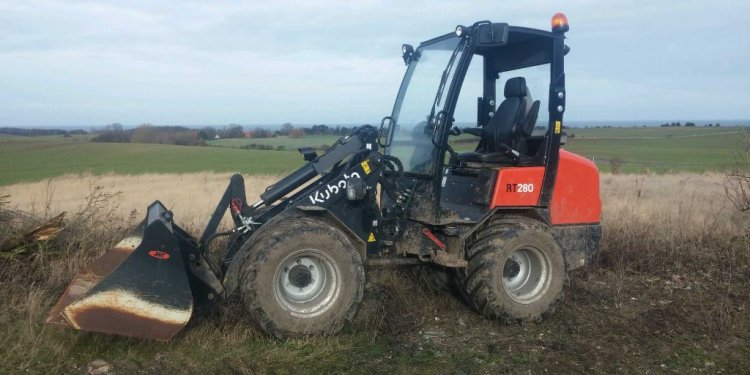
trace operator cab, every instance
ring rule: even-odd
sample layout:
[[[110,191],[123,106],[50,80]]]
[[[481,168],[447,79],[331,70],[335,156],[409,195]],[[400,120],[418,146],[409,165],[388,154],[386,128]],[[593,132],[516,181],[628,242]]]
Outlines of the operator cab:
[[[412,193],[412,200],[406,203],[407,218],[431,224],[444,224],[452,222],[476,223],[498,204],[493,194],[504,169],[526,168],[535,173],[535,200],[514,205],[548,207],[557,168],[565,97],[563,57],[569,50],[564,43],[567,21],[556,24],[553,17],[553,31],[547,31],[484,21],[478,22],[469,27],[458,26],[454,32],[422,42],[416,49],[406,43],[402,48],[402,56],[407,68],[391,115],[383,119],[381,144],[385,154],[398,158],[403,165],[403,183]],[[387,197],[380,202],[385,211],[394,204]]]

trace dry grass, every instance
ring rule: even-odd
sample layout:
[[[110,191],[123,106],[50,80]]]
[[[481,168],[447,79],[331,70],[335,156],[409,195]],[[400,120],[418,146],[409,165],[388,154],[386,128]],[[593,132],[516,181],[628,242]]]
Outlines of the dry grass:
[[[156,343],[71,331],[40,324],[71,276],[94,256],[110,247],[143,213],[149,203],[158,198],[175,211],[177,223],[196,233],[202,228],[230,177],[222,174],[180,175],[103,176],[67,176],[44,182],[6,186],[0,196],[10,194],[0,211],[17,208],[33,212],[37,218],[68,210],[72,221],[58,239],[42,247],[35,257],[0,260],[0,324],[4,333],[0,338],[0,372],[81,372],[87,362],[100,357],[111,362],[120,373],[170,373],[193,372],[243,373],[274,372],[505,372],[612,372],[619,369],[631,372],[678,371],[742,373],[750,366],[750,214],[737,211],[725,198],[721,175],[603,175],[604,233],[601,252],[595,265],[573,275],[566,299],[556,313],[539,325],[505,326],[488,321],[474,313],[453,296],[428,292],[403,273],[387,269],[370,272],[365,302],[354,324],[339,336],[281,342],[270,340],[250,326],[239,306],[225,305],[208,319],[199,321],[170,343]],[[248,199],[252,201],[275,177],[247,177]],[[33,219],[26,217],[20,220],[5,221],[2,231],[20,227]]]
[[[168,174],[116,175],[112,174],[100,176],[86,175],[67,175],[33,183],[23,183],[3,187],[4,192],[11,196],[9,207],[22,210],[43,216],[54,215],[63,211],[78,212],[93,190],[98,189],[117,195],[111,198],[110,204],[120,217],[143,216],[148,205],[155,200],[159,200],[175,213],[178,224],[186,228],[202,228],[208,220],[210,215],[229,182],[230,174],[214,173],[207,172],[190,174]],[[254,201],[265,188],[279,179],[274,176],[245,176],[248,201]]]
[[[610,282],[604,289],[605,293],[617,292],[610,296],[613,304],[617,306],[633,305],[629,298],[645,298],[659,308],[646,313],[656,313],[664,329],[679,329],[716,339],[724,339],[748,330],[747,305],[750,300],[750,215],[738,211],[723,195],[722,175],[693,175],[685,174],[662,176],[608,176],[603,179],[605,232],[598,265],[589,269],[589,277],[603,278]],[[629,312],[645,313],[636,308]]]

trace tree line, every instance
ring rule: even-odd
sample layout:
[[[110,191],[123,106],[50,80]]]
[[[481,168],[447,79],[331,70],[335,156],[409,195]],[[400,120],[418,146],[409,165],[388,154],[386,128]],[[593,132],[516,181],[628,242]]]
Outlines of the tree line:
[[[660,125],[660,127],[682,127],[683,125],[679,122],[673,122],[671,123],[665,123]],[[705,124],[702,126],[707,127],[721,127],[720,123],[716,123],[715,125],[712,123],[708,123],[710,124]],[[696,127],[697,125],[693,122],[686,122],[683,127]]]
[[[246,131],[241,124],[232,124],[222,127],[207,126],[199,129],[195,129],[179,126],[154,126],[150,124],[143,124],[133,129],[124,129],[120,123],[114,123],[91,131],[97,135],[90,140],[94,142],[137,143],[151,143],[185,145],[204,145],[207,141],[216,139],[247,138],[268,138],[282,136],[293,138],[299,138],[312,135],[328,135],[343,136],[348,135],[354,130],[356,126],[330,126],[323,124],[306,127],[295,126],[290,123],[285,123],[277,130],[272,130],[262,126],[258,126]]]
[[[94,142],[131,143],[152,143],[165,144],[188,145],[199,145],[203,143],[197,136],[197,130],[179,126],[153,126],[149,124],[143,124],[133,129],[124,129],[122,125],[118,123],[114,123],[94,131],[97,135],[90,140]]]
[[[259,126],[247,132],[247,137],[252,138],[267,138],[279,136],[287,136],[293,138],[300,138],[306,136],[332,135],[337,136],[343,136],[348,135],[355,130],[356,126],[346,127],[348,126],[329,126],[324,124],[314,125],[310,127],[299,127],[287,122],[282,125],[280,129],[275,131]]]
[[[69,130],[59,129],[49,129],[27,128],[5,127],[0,127],[0,134],[14,135],[19,136],[41,136],[60,135],[67,136],[79,134],[87,134],[86,130],[78,129]]]
[[[149,124],[143,124],[133,129],[124,129],[122,125],[118,123],[114,123],[91,131],[97,135],[90,140],[94,142],[133,143],[150,143],[184,145],[204,145],[207,140],[219,138],[245,138],[247,134],[239,124],[233,124],[219,128],[209,127],[205,127],[201,129],[194,129],[181,126],[156,126]]]

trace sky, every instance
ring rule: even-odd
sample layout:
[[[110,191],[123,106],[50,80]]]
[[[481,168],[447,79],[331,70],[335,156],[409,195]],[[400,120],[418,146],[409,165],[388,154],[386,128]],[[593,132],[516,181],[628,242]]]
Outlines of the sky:
[[[601,120],[625,121],[640,120],[691,121],[750,118],[750,1],[655,1],[651,0],[485,1],[370,1],[156,1],[0,1],[0,126],[98,126],[116,122],[124,124],[257,124],[372,123],[389,114],[405,68],[400,55],[401,43],[414,44],[482,19],[548,30],[551,16],[560,10],[567,15],[571,26],[566,43],[572,48],[566,59],[568,120],[592,121]]]

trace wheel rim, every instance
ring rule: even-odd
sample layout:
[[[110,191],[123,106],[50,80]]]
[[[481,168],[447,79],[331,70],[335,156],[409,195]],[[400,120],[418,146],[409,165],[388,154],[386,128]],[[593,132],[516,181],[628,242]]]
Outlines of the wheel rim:
[[[303,249],[294,252],[281,261],[275,272],[273,293],[275,298],[280,305],[294,316],[302,318],[310,318],[318,316],[326,312],[334,305],[340,292],[340,270],[330,256],[324,252],[316,249]]]
[[[535,248],[524,248],[513,251],[506,260],[503,269],[503,274],[502,279],[505,292],[513,301],[523,304],[529,304],[534,302],[538,299],[545,293],[549,286],[551,268],[549,258],[542,252]]]

